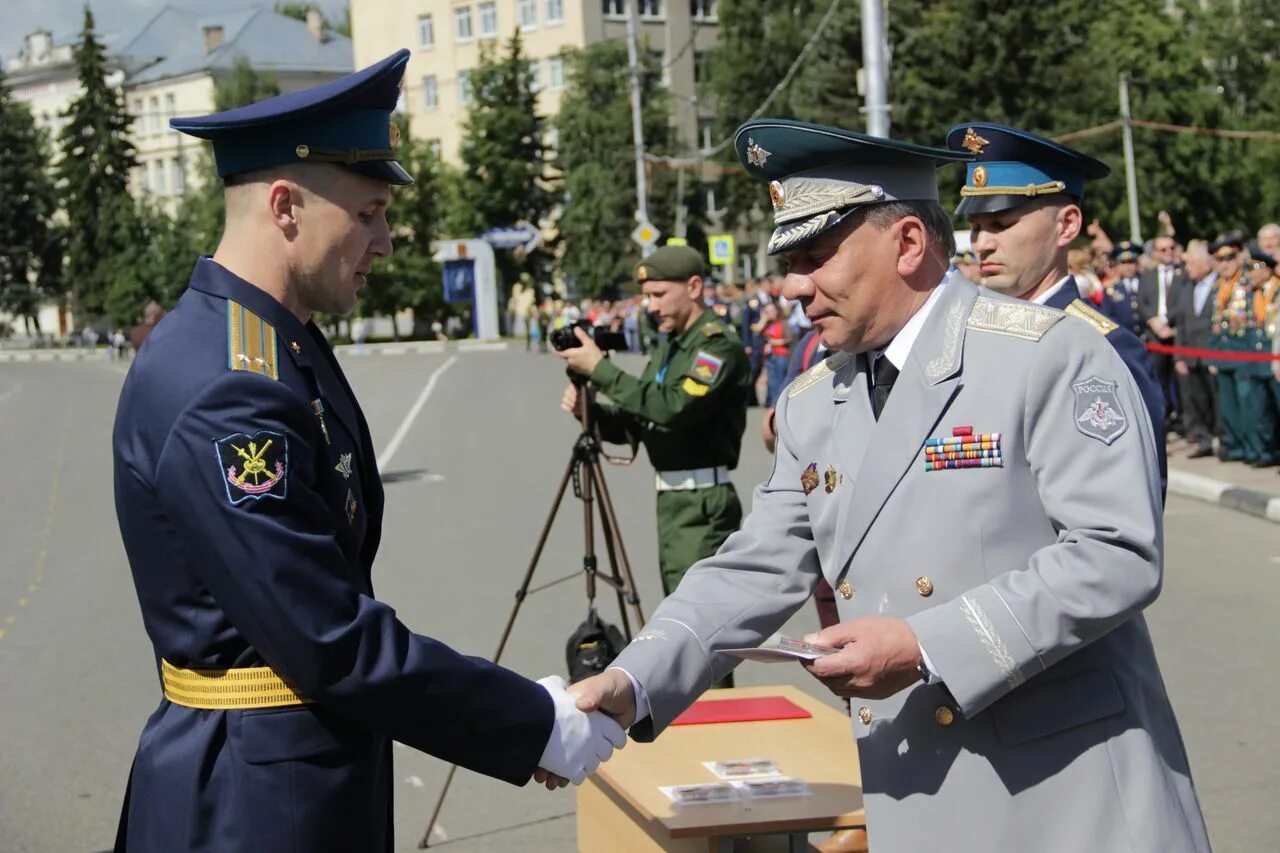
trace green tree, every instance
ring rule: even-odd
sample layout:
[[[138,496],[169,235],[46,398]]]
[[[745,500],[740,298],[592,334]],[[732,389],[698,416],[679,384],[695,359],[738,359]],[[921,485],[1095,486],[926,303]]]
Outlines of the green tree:
[[[60,277],[60,260],[47,264],[48,259],[59,257],[62,249],[50,227],[50,217],[55,207],[52,184],[45,170],[45,141],[26,105],[11,97],[0,68],[0,168],[0,197],[6,200],[0,207],[0,311],[23,318],[28,335],[38,330],[37,314],[40,304],[56,291],[49,289]]]
[[[72,284],[72,303],[77,316],[101,313],[106,293],[105,265],[125,248],[114,240],[121,228],[105,214],[128,215],[126,205],[116,203],[121,197],[127,199],[129,174],[136,161],[128,136],[130,121],[118,90],[108,84],[105,52],[95,33],[92,11],[85,5],[83,27],[74,54],[81,94],[71,102],[64,114],[65,123],[59,139],[62,156],[56,169],[60,195],[69,226],[65,275]]]
[[[607,41],[565,54],[567,69],[566,88],[556,122],[559,143],[556,164],[563,176],[561,187],[562,208],[557,224],[563,242],[562,273],[586,295],[597,296],[628,280],[639,253],[629,236],[635,227],[636,198],[626,45],[621,41]],[[669,96],[660,85],[660,71],[651,60],[642,79],[643,128],[648,152],[659,156],[673,154]],[[663,233],[672,233],[675,213],[674,170],[651,170],[649,207],[650,221]]]
[[[492,42],[481,43],[480,63],[470,74],[473,99],[465,121],[460,157],[467,180],[460,185],[462,205],[450,216],[450,229],[458,234],[478,233],[489,228],[512,226],[522,221],[536,224],[550,209],[550,199],[544,180],[543,119],[536,113],[537,99],[532,71],[517,30],[507,43],[505,52],[498,56]]]

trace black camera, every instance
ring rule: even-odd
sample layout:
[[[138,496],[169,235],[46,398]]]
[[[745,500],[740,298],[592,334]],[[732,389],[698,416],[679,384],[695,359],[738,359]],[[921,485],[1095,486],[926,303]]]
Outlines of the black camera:
[[[581,328],[593,339],[597,347],[605,351],[624,351],[628,348],[624,333],[611,331],[606,328],[593,326],[589,321],[582,319],[571,325],[551,330],[548,336],[548,341],[557,352],[580,347],[581,344],[574,332],[574,328]]]

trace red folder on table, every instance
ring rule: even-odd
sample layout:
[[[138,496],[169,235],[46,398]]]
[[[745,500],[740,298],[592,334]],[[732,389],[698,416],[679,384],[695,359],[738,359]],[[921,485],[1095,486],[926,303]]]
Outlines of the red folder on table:
[[[673,721],[670,725],[693,725],[719,723],[810,718],[810,712],[781,696],[717,700],[699,700]]]

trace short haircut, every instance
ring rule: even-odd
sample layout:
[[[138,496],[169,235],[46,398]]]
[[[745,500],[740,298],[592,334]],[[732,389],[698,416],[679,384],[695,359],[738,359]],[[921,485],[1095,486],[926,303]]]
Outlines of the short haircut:
[[[933,245],[949,260],[956,252],[954,230],[950,217],[938,202],[930,200],[911,200],[886,202],[865,207],[864,221],[871,224],[879,230],[885,230],[900,220],[909,216],[917,217],[922,221]]]

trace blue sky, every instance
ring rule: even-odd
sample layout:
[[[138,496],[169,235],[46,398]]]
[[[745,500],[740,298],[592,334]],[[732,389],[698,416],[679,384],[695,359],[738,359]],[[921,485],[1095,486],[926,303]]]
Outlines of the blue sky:
[[[5,25],[0,36],[0,56],[12,56],[20,49],[25,35],[40,27],[51,31],[59,41],[78,33],[82,23],[84,0],[0,0],[4,10]],[[102,34],[113,32],[128,33],[136,30],[165,5],[209,12],[244,9],[253,6],[271,8],[275,0],[93,0],[90,4],[95,16],[98,31]],[[321,0],[320,4],[333,19],[345,4],[340,0]]]

